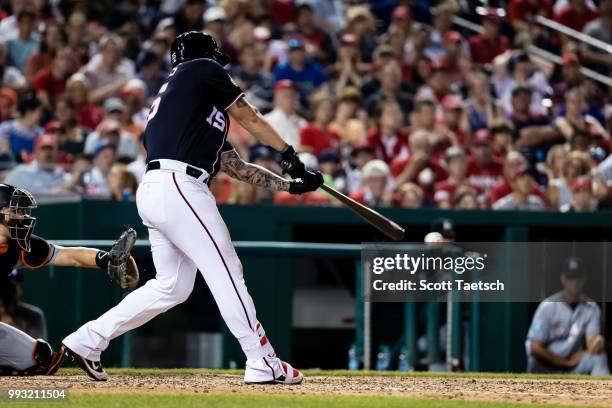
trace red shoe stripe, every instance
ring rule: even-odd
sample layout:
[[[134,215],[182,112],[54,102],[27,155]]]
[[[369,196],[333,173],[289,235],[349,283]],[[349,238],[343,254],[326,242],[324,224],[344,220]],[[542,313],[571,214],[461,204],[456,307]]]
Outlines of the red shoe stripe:
[[[265,346],[266,345],[268,341],[266,336],[264,336],[260,341],[261,346]]]
[[[293,378],[295,378],[299,377],[299,373],[300,374],[298,370],[294,369],[293,370]]]

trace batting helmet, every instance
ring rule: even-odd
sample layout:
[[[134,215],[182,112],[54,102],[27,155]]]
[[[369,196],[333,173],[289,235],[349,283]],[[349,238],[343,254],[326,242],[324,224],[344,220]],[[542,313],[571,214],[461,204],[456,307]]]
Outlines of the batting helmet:
[[[8,227],[11,238],[16,240],[19,246],[28,253],[30,250],[30,238],[36,222],[36,218],[31,215],[31,209],[38,207],[32,194],[23,189],[6,184],[0,184],[0,206],[2,219]]]
[[[179,64],[186,61],[201,58],[210,58],[216,61],[223,66],[229,63],[229,57],[219,51],[218,45],[215,39],[208,33],[197,31],[190,31],[178,35],[173,42],[170,49],[172,67],[175,67]]]
[[[456,236],[453,224],[450,219],[443,218],[439,218],[432,221],[430,228],[431,232],[439,233],[443,238],[448,239],[455,239]]]

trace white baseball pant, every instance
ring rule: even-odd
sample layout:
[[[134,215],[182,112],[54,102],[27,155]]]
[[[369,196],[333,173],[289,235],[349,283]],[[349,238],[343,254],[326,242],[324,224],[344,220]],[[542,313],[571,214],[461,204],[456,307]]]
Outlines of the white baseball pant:
[[[62,341],[66,346],[86,359],[99,362],[101,352],[108,347],[109,341],[132,329],[139,327],[156,316],[185,301],[193,290],[197,269],[201,272],[231,333],[237,338],[248,360],[255,360],[275,352],[257,321],[255,308],[244,281],[241,264],[234,248],[227,228],[216,206],[215,199],[202,179],[209,175],[205,172],[199,180],[185,174],[186,163],[170,160],[160,160],[162,170],[149,171],[145,174],[137,192],[137,205],[139,214],[148,230],[153,259],[157,274],[143,286],[129,294],[116,306],[97,319],[87,323]]]

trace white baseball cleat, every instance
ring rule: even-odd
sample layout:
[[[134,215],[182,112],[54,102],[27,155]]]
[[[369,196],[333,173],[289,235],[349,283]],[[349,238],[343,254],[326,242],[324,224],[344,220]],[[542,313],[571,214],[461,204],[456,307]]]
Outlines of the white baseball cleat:
[[[244,380],[246,384],[289,384],[293,385],[300,384],[303,379],[302,373],[287,363],[274,356],[268,356],[252,361],[247,361]]]

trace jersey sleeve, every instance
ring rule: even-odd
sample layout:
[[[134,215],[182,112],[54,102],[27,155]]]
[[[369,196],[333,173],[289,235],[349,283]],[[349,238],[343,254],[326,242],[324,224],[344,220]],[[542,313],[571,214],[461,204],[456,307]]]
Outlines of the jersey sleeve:
[[[20,260],[25,267],[29,269],[35,269],[44,266],[53,260],[56,254],[56,247],[45,239],[37,236],[32,236],[30,239],[31,248],[29,252],[22,250],[20,256]]]
[[[599,335],[601,332],[600,327],[600,323],[601,315],[599,307],[597,304],[593,304],[591,308],[591,312],[585,329],[585,336],[592,336]]]
[[[221,65],[211,60],[203,60],[204,68],[201,72],[201,79],[203,87],[206,91],[206,96],[215,99],[211,102],[219,108],[226,110],[243,94],[242,90],[234,81]]]
[[[550,323],[552,317],[550,314],[550,304],[545,303],[541,303],[538,307],[534,315],[531,325],[530,325],[527,337],[528,340],[535,340],[546,344],[549,337],[550,331]]]
[[[225,140],[223,146],[222,144],[221,153],[223,153],[224,152],[233,150],[235,148],[228,142],[230,141]]]

